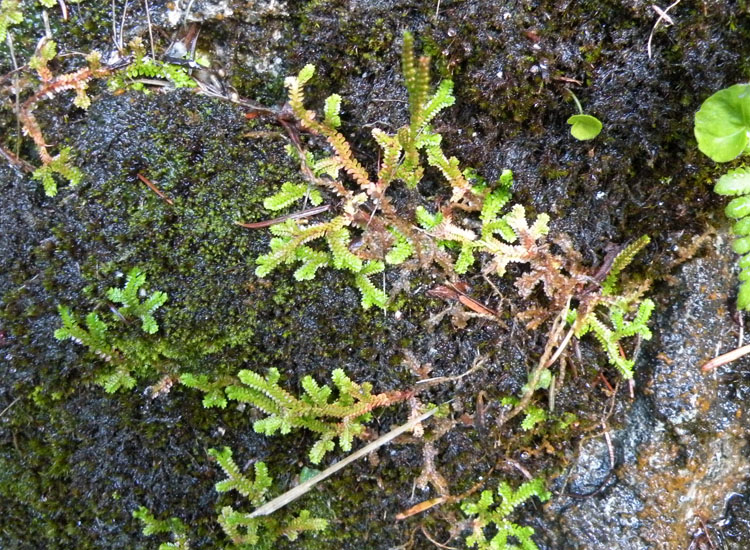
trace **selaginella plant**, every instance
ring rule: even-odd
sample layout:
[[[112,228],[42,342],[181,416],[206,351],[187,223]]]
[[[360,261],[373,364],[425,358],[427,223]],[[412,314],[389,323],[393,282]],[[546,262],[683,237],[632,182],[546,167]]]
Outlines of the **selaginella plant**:
[[[694,131],[700,151],[716,162],[729,162],[750,152],[750,84],[738,84],[717,92],[705,100],[695,116]],[[713,189],[717,194],[737,197],[730,201],[725,210],[727,217],[736,221],[733,226],[733,232],[738,237],[732,245],[735,252],[743,256],[739,262],[740,271],[739,278],[741,282],[737,300],[737,309],[750,311],[750,216],[750,169],[743,166],[730,170],[718,179]]]
[[[113,91],[128,89],[147,92],[147,88],[142,79],[158,79],[173,88],[194,88],[198,85],[190,76],[187,69],[183,66],[154,59],[146,53],[146,49],[141,38],[137,37],[129,42],[128,47],[131,59],[127,67],[112,74],[108,82],[109,88]]]
[[[48,65],[56,56],[56,42],[46,38],[41,41],[29,63],[29,67],[36,71],[41,83],[37,91],[23,102],[18,115],[25,133],[32,137],[43,165],[34,172],[33,177],[42,181],[45,192],[49,197],[57,194],[57,184],[53,175],[57,174],[74,186],[81,182],[83,173],[71,163],[71,148],[63,147],[55,157],[48,152],[49,147],[44,137],[40,126],[33,113],[40,102],[44,99],[50,99],[67,90],[74,90],[76,94],[74,104],[83,109],[87,109],[91,103],[86,91],[90,81],[110,74],[111,68],[102,65],[97,51],[87,56],[88,66],[72,72],[55,76]]]
[[[58,307],[63,326],[55,331],[54,335],[57,340],[71,339],[77,343],[86,346],[91,352],[110,365],[106,372],[96,377],[96,382],[104,387],[106,392],[113,393],[120,389],[131,389],[136,384],[136,378],[147,374],[156,369],[173,355],[164,341],[148,341],[130,334],[125,336],[110,330],[112,323],[128,322],[128,319],[140,319],[142,331],[149,335],[158,332],[158,324],[153,314],[167,301],[167,295],[159,290],[153,293],[142,301],[140,295],[147,276],[137,268],[133,268],[128,274],[124,288],[110,288],[107,293],[108,298],[114,302],[121,304],[119,308],[112,304],[106,320],[94,311],[86,315],[83,327],[76,318],[70,308],[62,305]]]
[[[231,506],[223,506],[217,520],[231,543],[227,548],[232,550],[269,549],[274,547],[279,538],[285,537],[289,540],[296,540],[303,532],[323,531],[329,523],[325,519],[312,517],[308,510],[303,510],[296,516],[282,512],[270,516],[250,517],[249,513],[238,511]],[[253,480],[243,473],[234,461],[232,450],[225,446],[222,450],[210,449],[207,453],[216,460],[226,475],[226,479],[215,484],[217,493],[236,491],[256,507],[264,503],[273,481],[264,462],[255,462]],[[146,507],[141,507],[133,512],[133,516],[144,523],[143,534],[148,535],[163,533],[170,533],[173,541],[160,544],[159,550],[189,550],[189,544],[186,525],[177,518],[157,520]]]
[[[321,386],[310,376],[305,376],[301,382],[304,392],[300,398],[296,397],[280,386],[280,372],[272,367],[264,377],[250,370],[241,370],[236,379],[229,377],[212,382],[206,375],[181,374],[181,384],[201,390],[206,394],[203,401],[205,407],[225,407],[228,399],[252,405],[265,414],[265,418],[255,421],[254,430],[265,435],[288,434],[293,430],[303,428],[316,433],[319,438],[309,452],[310,461],[318,465],[327,452],[334,450],[336,438],[342,450],[350,452],[354,438],[362,435],[374,409],[389,406],[414,396],[414,391],[395,391],[372,395],[372,385],[355,383],[340,369],[333,370],[332,379],[337,392],[327,385]]]
[[[498,487],[497,494],[500,500],[496,502],[492,491],[488,490],[483,491],[477,502],[464,502],[461,506],[464,513],[472,519],[472,534],[467,537],[466,544],[479,550],[538,550],[537,546],[532,539],[534,532],[533,528],[526,526],[521,526],[511,521],[510,516],[516,509],[535,496],[544,503],[552,495],[546,490],[543,479],[536,479],[524,483],[514,491],[507,482],[501,482]]]
[[[187,534],[187,528],[182,521],[175,517],[164,520],[158,520],[146,507],[142,506],[133,512],[132,516],[142,522],[143,526],[142,533],[147,536],[170,533],[172,541],[159,544],[159,550],[189,550],[189,540]]]
[[[141,302],[139,294],[141,287],[146,283],[146,274],[135,268],[127,275],[125,287],[121,288],[110,288],[107,293],[107,297],[112,301],[121,304],[118,311],[125,317],[135,317],[141,320],[143,331],[149,334],[157,333],[158,325],[152,314],[165,303],[167,299],[166,293],[159,291],[153,293]]]
[[[8,29],[13,25],[20,24],[23,20],[23,13],[20,8],[19,4],[19,0],[2,0],[0,3],[0,42],[4,42],[6,39]]]
[[[339,202],[328,209],[330,220],[311,224],[294,215],[271,227],[270,251],[257,259],[256,275],[264,277],[284,264],[300,264],[294,273],[295,280],[313,279],[320,268],[330,267],[350,271],[362,295],[362,306],[385,306],[387,295],[369,277],[384,270],[386,265],[399,265],[415,255],[421,268],[437,265],[449,281],[467,273],[482,256],[484,275],[504,276],[509,263],[526,264],[529,269],[515,281],[521,297],[528,298],[540,283],[549,303],[521,314],[532,330],[566,309],[571,302],[581,302],[571,320],[579,337],[590,331],[601,341],[611,362],[625,378],[632,378],[632,361],[619,353],[619,340],[636,335],[650,337],[646,324],[654,304],[647,300],[640,302],[640,292],[615,293],[615,285],[593,286],[590,270],[582,265],[581,258],[563,236],[549,240],[549,216],[543,213],[528,221],[524,206],[517,204],[505,210],[511,198],[512,172],[504,170],[493,185],[488,185],[472,168],[461,169],[456,157],[447,157],[441,148],[442,136],[430,125],[437,115],[454,102],[452,81],[444,80],[430,92],[429,57],[415,57],[413,35],[403,34],[402,70],[409,99],[409,123],[391,134],[377,128],[371,132],[380,149],[377,177],[373,178],[353,154],[353,148],[340,131],[342,98],[335,93],[326,99],[322,119],[304,106],[304,89],[316,70],[309,64],[295,77],[286,78],[290,106],[301,127],[325,139],[333,154],[318,158],[298,144],[293,150],[306,182],[300,183],[285,182],[278,193],[266,199],[264,206],[275,211],[301,202],[317,205],[333,194]],[[451,197],[436,212],[418,204],[411,213],[394,205],[388,192],[395,183],[414,189],[425,176],[425,167],[433,167],[446,180]],[[616,277],[621,267],[609,274]]]
[[[75,92],[74,105],[85,110],[89,108],[91,100],[87,93],[90,82],[94,80],[108,78],[110,89],[117,90],[128,88],[138,90],[145,90],[142,78],[158,79],[173,88],[196,87],[196,83],[182,66],[153,59],[145,54],[145,49],[140,38],[133,39],[129,45],[132,54],[111,65],[102,65],[100,52],[93,51],[86,57],[87,66],[68,73],[55,75],[49,66],[57,57],[57,46],[54,40],[42,38],[27,66],[37,72],[40,83],[36,91],[21,103],[18,115],[24,132],[34,141],[42,164],[33,174],[33,178],[41,181],[46,195],[51,197],[57,195],[57,182],[55,176],[59,176],[74,186],[81,182],[84,173],[73,164],[73,153],[70,147],[61,147],[56,156],[49,152],[50,147],[34,114],[35,110],[43,100],[51,100],[61,93],[70,90]],[[0,7],[0,35],[5,34],[8,25],[19,21],[18,3],[11,0],[4,0]]]
[[[366,169],[355,157],[350,144],[339,130],[341,97],[333,93],[325,102],[324,116],[322,120],[304,106],[304,88],[315,72],[314,65],[306,65],[297,76],[286,79],[291,109],[303,128],[314,134],[324,136],[334,154],[317,160],[309,152],[299,149],[297,153],[307,179],[307,185],[285,183],[280,192],[267,200],[264,205],[273,209],[286,207],[302,199],[320,200],[306,188],[310,186],[333,193],[341,203],[336,214],[328,221],[310,224],[294,219],[272,226],[271,251],[257,259],[256,275],[264,277],[283,264],[302,263],[293,276],[298,280],[312,279],[319,268],[330,267],[351,272],[362,297],[362,307],[385,307],[387,294],[372,282],[371,276],[384,270],[386,264],[401,264],[416,251],[422,253],[422,247],[431,248],[430,244],[396,209],[387,193],[392,183],[401,182],[413,189],[423,178],[422,156],[445,176],[453,189],[451,203],[469,205],[472,189],[458,165],[458,160],[443,154],[440,135],[429,125],[439,112],[454,103],[451,81],[445,80],[430,94],[429,57],[414,57],[412,34],[405,32],[402,61],[403,71],[409,98],[410,122],[391,135],[377,128],[371,133],[381,149],[381,162],[376,178],[372,178]],[[342,171],[357,185],[352,190],[339,178]],[[311,244],[316,241],[325,241],[325,248],[314,248]],[[356,246],[353,232],[357,233]],[[449,213],[445,225],[449,225]]]
[[[568,321],[572,326],[576,337],[580,338],[588,333],[592,333],[606,352],[610,363],[615,367],[626,380],[632,379],[633,375],[634,360],[626,357],[622,350],[621,340],[637,336],[649,341],[653,335],[647,325],[655,306],[651,299],[641,299],[646,287],[638,287],[628,292],[622,292],[619,287],[619,279],[622,272],[632,261],[636,255],[651,242],[649,236],[643,236],[624,248],[615,258],[605,280],[601,284],[599,292],[582,296],[578,309],[569,311]]]

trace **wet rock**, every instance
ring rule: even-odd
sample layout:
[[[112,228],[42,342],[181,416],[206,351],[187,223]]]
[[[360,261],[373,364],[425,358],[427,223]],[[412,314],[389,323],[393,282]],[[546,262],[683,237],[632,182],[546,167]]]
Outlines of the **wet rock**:
[[[641,387],[632,406],[626,406],[624,427],[611,432],[616,458],[613,479],[606,479],[610,466],[604,435],[582,445],[575,465],[563,479],[569,478],[565,492],[577,495],[564,498],[551,506],[558,515],[565,542],[560,548],[598,549],[608,541],[614,549],[635,550],[648,548],[677,549],[685,548],[706,529],[706,524],[712,522],[712,532],[720,537],[728,495],[744,490],[750,470],[745,438],[748,421],[743,413],[749,384],[743,372],[748,364],[747,359],[730,364],[708,375],[699,368],[707,359],[736,346],[738,327],[732,320],[729,307],[734,294],[733,258],[723,234],[704,256],[690,261],[681,268],[670,285],[674,299],[658,316],[654,340],[648,344],[638,367]]]

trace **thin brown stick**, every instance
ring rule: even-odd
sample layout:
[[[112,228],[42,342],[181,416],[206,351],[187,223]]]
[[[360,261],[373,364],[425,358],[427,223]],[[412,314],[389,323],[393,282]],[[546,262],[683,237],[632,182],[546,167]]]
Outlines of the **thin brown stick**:
[[[155,55],[154,40],[153,41],[152,25],[150,15],[150,8],[148,0],[144,0],[149,36],[150,41],[151,55],[152,59],[156,59]]]
[[[299,219],[308,217],[328,211],[331,207],[331,205],[327,204],[297,212],[278,217],[270,220],[266,220],[258,222],[246,223],[235,221],[235,224],[246,228],[253,229],[263,228],[278,224],[290,219]]]
[[[292,502],[306,493],[314,486],[358,459],[374,451],[409,430],[430,417],[439,409],[436,407],[396,428],[369,444],[321,472],[307,481],[280,495],[257,509],[247,517],[251,518],[268,515]]]
[[[16,404],[21,398],[20,396],[18,397],[17,397],[1,412],[0,413],[0,417],[2,416]]]
[[[556,362],[559,357],[567,346],[571,339],[574,334],[574,325],[570,327],[568,332],[561,343],[558,347],[554,354],[547,363],[545,367],[549,367]]]
[[[147,178],[138,172],[137,177],[161,198],[167,202],[168,204],[172,205],[175,203],[171,199],[166,196],[163,192],[158,189],[154,183],[153,183]]]
[[[10,151],[1,145],[0,146],[0,156],[3,156],[9,163],[15,167],[28,173],[34,173],[35,167],[26,161],[20,158]]]
[[[423,534],[431,543],[440,548],[448,550],[458,550],[458,548],[445,545],[438,542],[427,532],[426,527],[422,524],[421,529]]]
[[[703,365],[701,370],[704,372],[709,372],[719,367],[734,361],[750,353],[750,344],[748,344],[714,358]]]

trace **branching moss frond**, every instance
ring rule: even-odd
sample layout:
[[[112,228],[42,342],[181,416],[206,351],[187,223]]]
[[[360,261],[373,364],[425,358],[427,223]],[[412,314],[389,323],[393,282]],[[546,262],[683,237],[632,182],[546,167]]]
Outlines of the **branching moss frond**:
[[[146,275],[137,268],[134,267],[127,275],[125,288],[110,288],[107,293],[107,297],[114,302],[122,304],[120,311],[121,315],[140,318],[144,332],[152,334],[158,331],[158,325],[152,314],[167,301],[167,294],[158,290],[141,302],[139,296],[139,290],[145,283],[146,279]]]
[[[602,294],[606,296],[616,295],[617,290],[617,283],[621,273],[633,260],[638,253],[650,243],[650,236],[644,235],[634,242],[630,244],[617,255],[605,280],[602,284]]]
[[[298,516],[290,521],[287,525],[280,529],[279,534],[287,537],[288,539],[293,541],[297,539],[301,533],[308,531],[315,532],[325,530],[328,526],[328,521],[321,518],[313,518],[308,510],[302,510]]]
[[[522,484],[515,492],[507,482],[501,482],[498,488],[498,494],[500,500],[493,510],[494,499],[491,491],[483,491],[479,500],[475,503],[469,502],[463,503],[461,507],[465,514],[472,517],[473,532],[466,540],[467,547],[475,547],[479,550],[516,550],[520,548],[524,550],[539,550],[531,537],[535,533],[532,528],[515,524],[508,518],[514,510],[530,499],[536,497],[543,502],[549,499],[551,495],[545,490],[543,479],[536,479]],[[487,531],[488,527],[496,532],[491,540],[487,540]],[[518,542],[512,542],[508,539],[514,539]]]
[[[143,534],[149,536],[154,534],[169,533],[172,535],[172,542],[163,543],[159,546],[159,550],[190,550],[189,540],[186,533],[187,529],[183,522],[177,518],[173,517],[166,520],[158,520],[153,515],[146,507],[142,506],[132,512],[133,517],[139,520],[143,523]]]
[[[311,462],[319,463],[327,451],[334,450],[334,440],[338,437],[342,450],[350,449],[353,438],[364,432],[364,422],[369,420],[371,411],[380,407],[385,407],[408,398],[409,392],[397,392],[372,395],[370,384],[356,384],[339,368],[332,373],[336,396],[331,387],[320,385],[308,375],[301,380],[304,392],[299,399],[279,386],[280,374],[277,369],[270,369],[265,378],[252,371],[244,370],[238,374],[240,383],[230,385],[225,388],[226,398],[249,403],[264,413],[266,417],[254,422],[255,432],[272,435],[278,432],[284,434],[296,429],[306,429],[319,434],[320,438],[310,452]]]
[[[402,263],[414,254],[414,248],[405,235],[394,228],[389,228],[390,232],[394,235],[395,241],[392,247],[385,256],[386,263],[393,265],[398,265]]]
[[[439,169],[450,184],[453,189],[452,202],[458,202],[471,188],[463,173],[459,167],[459,160],[455,157],[447,158],[439,146],[434,146],[427,149],[427,160],[428,164]]]
[[[136,383],[136,379],[132,376],[130,368],[126,365],[118,365],[115,369],[107,373],[101,375],[97,377],[96,382],[104,388],[107,393],[114,393],[120,389],[124,389],[128,390],[133,388]]]
[[[325,100],[324,115],[324,123],[333,128],[337,128],[341,125],[340,112],[341,103],[342,99],[340,95],[336,94],[332,94]]]
[[[315,189],[311,189],[307,184],[296,184],[289,182],[284,182],[279,192],[265,199],[263,203],[264,207],[272,211],[280,210],[287,207],[308,195],[311,204],[318,205],[323,201],[319,191]]]
[[[33,178],[41,181],[46,195],[52,197],[57,194],[57,183],[54,178],[55,173],[69,182],[71,186],[76,186],[83,180],[83,172],[72,163],[72,153],[70,147],[64,147],[60,149],[59,153],[33,172]]]
[[[331,251],[333,266],[338,269],[346,269],[355,273],[359,273],[363,267],[363,261],[349,250],[351,239],[349,231],[346,227],[341,227],[336,229],[330,230],[326,233],[326,240]]]
[[[364,309],[368,309],[373,306],[384,308],[387,302],[387,295],[383,290],[379,288],[371,281],[370,276],[383,271],[385,267],[382,261],[370,261],[361,268],[355,275],[355,284],[361,294],[361,303]]]
[[[13,25],[20,24],[23,20],[23,13],[19,6],[19,0],[3,0],[0,4],[0,42],[5,42],[8,29]]]
[[[250,514],[235,511],[231,506],[224,506],[217,520],[227,536],[234,544],[244,548],[253,548],[260,540],[258,532],[261,525],[262,518],[250,518]]]
[[[236,490],[245,497],[249,499],[254,505],[259,505],[264,500],[266,493],[271,486],[273,481],[264,462],[256,462],[254,466],[254,480],[251,480],[243,474],[233,459],[232,451],[228,446],[220,450],[214,449],[209,449],[208,454],[217,460],[220,466],[228,478],[216,483],[216,491],[220,493]]]
[[[442,110],[451,106],[455,103],[455,98],[453,95],[453,82],[450,80],[442,80],[437,89],[431,98],[427,102],[424,107],[422,114],[422,126],[429,124]]]
[[[222,380],[210,380],[206,374],[196,375],[189,373],[182,373],[179,378],[180,383],[191,388],[197,389],[205,394],[202,401],[204,408],[218,407],[222,409],[226,407],[227,403],[224,391],[226,386],[230,385],[230,382]]]

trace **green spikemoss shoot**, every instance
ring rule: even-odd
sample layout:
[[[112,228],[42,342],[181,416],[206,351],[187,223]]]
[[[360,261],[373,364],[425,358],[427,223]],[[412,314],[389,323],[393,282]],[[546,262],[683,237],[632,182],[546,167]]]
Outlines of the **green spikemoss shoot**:
[[[120,311],[121,315],[136,317],[142,321],[142,330],[150,335],[158,331],[158,324],[152,314],[165,303],[167,299],[167,294],[160,291],[156,291],[142,302],[139,297],[139,289],[145,284],[146,278],[145,274],[137,268],[133,268],[128,274],[125,287],[121,289],[117,288],[110,288],[107,293],[107,297],[114,302],[122,304]]]
[[[124,70],[116,72],[110,77],[108,85],[112,91],[128,89],[149,93],[146,87],[140,79],[145,78],[163,80],[167,82],[174,88],[194,88],[198,85],[190,76],[185,67],[156,60],[146,55],[146,50],[140,37],[136,37],[127,45],[133,54],[133,62]]]
[[[224,388],[230,382],[224,382],[221,380],[215,381],[209,380],[208,375],[195,375],[191,373],[182,373],[179,378],[180,383],[188,387],[204,392],[204,395],[202,403],[204,408],[211,408],[216,407],[224,409],[228,403],[224,393]]]
[[[312,517],[309,511],[303,510],[296,516],[279,512],[273,515],[251,518],[249,513],[236,510],[231,506],[223,506],[217,520],[223,531],[234,546],[226,547],[247,550],[272,548],[278,539],[285,537],[289,540],[295,540],[305,532],[315,532],[325,530],[329,524],[326,519]],[[207,453],[216,460],[227,476],[225,480],[219,481],[216,485],[217,492],[237,491],[246,498],[255,506],[263,505],[273,481],[264,462],[256,462],[254,466],[254,481],[243,475],[233,459],[231,449],[225,446],[222,450],[210,449]],[[159,550],[173,549],[186,550],[190,549],[186,526],[178,519],[157,520],[146,507],[140,507],[132,515],[144,523],[143,534],[148,535],[164,533],[171,533],[173,542],[160,545]]]
[[[83,173],[77,167],[72,164],[72,156],[70,147],[63,147],[50,163],[44,165],[36,169],[33,173],[33,178],[41,181],[46,195],[52,197],[56,195],[58,190],[54,175],[56,174],[68,181],[71,186],[76,186],[82,181]]]
[[[632,261],[637,253],[650,243],[649,236],[643,236],[620,252],[614,260],[609,272],[601,287],[601,296],[598,301],[588,305],[585,313],[582,317],[575,309],[568,313],[568,322],[573,325],[574,333],[578,339],[589,333],[593,334],[607,354],[609,363],[618,369],[623,378],[630,380],[633,376],[634,360],[626,357],[621,344],[622,340],[636,336],[649,340],[653,336],[647,325],[655,308],[654,302],[649,299],[640,300],[640,293],[620,294],[618,283],[620,274]]]
[[[496,503],[492,491],[484,490],[477,502],[466,502],[461,505],[462,511],[472,519],[473,532],[466,540],[466,546],[480,550],[538,550],[537,546],[532,539],[534,532],[532,528],[518,525],[510,520],[509,516],[519,507],[533,497],[537,497],[540,501],[544,502],[550,498],[550,493],[546,491],[543,480],[536,479],[521,485],[515,492],[507,482],[501,482],[497,491],[499,499]]]
[[[141,329],[147,334],[153,334],[159,329],[153,314],[167,299],[166,293],[156,292],[141,302],[138,291],[146,281],[145,275],[135,267],[129,274],[124,289],[110,288],[107,294],[109,299],[123,305],[112,315],[109,323],[93,311],[86,316],[82,327],[69,307],[61,305],[57,307],[63,325],[54,332],[55,338],[59,340],[70,339],[77,343],[86,347],[109,366],[107,371],[96,376],[95,380],[110,394],[122,389],[130,389],[135,386],[137,377],[145,375],[156,369],[160,362],[166,361],[173,354],[164,342],[149,342],[130,335],[123,335],[110,330],[110,323],[136,318],[141,320]]]
[[[427,230],[431,230],[438,226],[443,220],[443,215],[440,213],[432,214],[427,211],[424,207],[420,206],[415,211],[417,221],[421,227]]]
[[[289,206],[303,198],[308,194],[310,203],[316,206],[322,203],[322,197],[317,189],[312,189],[306,184],[294,184],[286,181],[279,192],[272,196],[265,199],[263,203],[264,207],[270,210],[280,210]]]
[[[338,128],[341,124],[340,112],[341,102],[341,96],[337,94],[332,94],[325,100],[324,115],[324,123],[334,128]]]
[[[287,77],[285,81],[289,96],[289,105],[302,126],[314,133],[325,137],[335,155],[317,161],[309,152],[293,151],[292,155],[301,160],[313,175],[309,182],[339,195],[342,214],[327,222],[303,229],[300,224],[284,223],[283,235],[272,229],[271,250],[257,259],[256,275],[263,277],[282,265],[302,261],[303,265],[294,275],[298,281],[313,278],[319,268],[328,266],[353,273],[354,281],[362,296],[362,307],[384,307],[387,299],[385,292],[374,285],[369,277],[380,271],[383,264],[396,265],[402,263],[414,253],[415,238],[394,210],[385,192],[393,182],[401,181],[409,187],[416,187],[424,174],[423,157],[444,174],[453,190],[452,202],[460,201],[471,189],[455,158],[448,158],[441,149],[441,137],[429,124],[442,110],[454,104],[453,83],[447,80],[440,82],[435,90],[431,91],[429,57],[417,57],[414,52],[412,35],[405,32],[402,64],[405,84],[409,95],[410,122],[392,135],[376,128],[371,134],[382,149],[377,181],[372,181],[367,171],[353,154],[351,145],[338,129],[341,125],[341,96],[333,94],[326,98],[322,120],[305,107],[305,86],[315,74],[315,66],[308,64],[295,76]],[[374,241],[383,241],[382,251],[376,255],[352,251],[356,236],[352,231],[376,234]],[[281,192],[269,198],[265,204],[270,208],[288,207],[301,197],[302,189],[285,184]],[[307,250],[298,255],[297,248],[323,237],[330,251],[330,258]],[[366,214],[359,207],[368,199],[376,206],[371,218],[380,210],[384,219],[372,224],[363,220]],[[360,187],[352,191],[339,178],[342,171]],[[463,257],[464,263],[470,259],[470,250],[466,249]]]
[[[0,4],[0,42],[5,42],[8,29],[13,25],[20,24],[23,20],[23,13],[19,6],[20,2],[17,0],[3,0]]]
[[[621,340],[638,335],[647,340],[651,339],[652,334],[647,324],[655,307],[653,300],[645,299],[638,304],[633,297],[622,296],[605,305],[606,317],[600,312],[590,311],[583,320],[577,320],[577,311],[571,310],[568,319],[575,329],[575,335],[579,338],[589,333],[593,334],[607,354],[609,362],[616,367],[624,379],[631,379],[633,375],[634,360],[628,358],[624,355],[620,344]],[[635,306],[637,311],[630,321],[626,319]],[[609,319],[610,327],[605,319]]]
[[[272,478],[269,476],[267,466],[262,462],[256,462],[254,466],[254,480],[250,480],[249,478],[242,474],[232,457],[232,450],[225,446],[222,450],[210,449],[207,454],[215,458],[227,476],[227,479],[221,481],[216,484],[216,491],[222,493],[235,490],[250,501],[254,505],[259,505],[265,498],[266,493],[272,484]]]
[[[525,409],[525,415],[524,419],[521,423],[522,430],[528,431],[533,430],[536,425],[547,420],[547,414],[545,410],[532,404]]]
[[[355,284],[361,295],[361,303],[364,309],[368,309],[373,306],[384,308],[387,301],[387,294],[381,289],[377,288],[370,278],[370,276],[383,271],[385,267],[383,262],[379,261],[371,261],[366,264],[356,273],[355,280]]]
[[[395,240],[394,244],[385,257],[386,263],[390,265],[398,265],[404,262],[414,254],[414,249],[412,245],[403,233],[393,228],[390,228],[390,232],[394,236]]]
[[[158,520],[153,515],[146,507],[141,506],[132,513],[133,517],[139,520],[143,523],[142,533],[147,536],[165,533],[170,533],[172,537],[172,542],[163,543],[159,546],[159,550],[189,550],[190,546],[186,533],[187,529],[183,522],[177,518],[173,517],[166,520]]]
[[[607,296],[612,296],[617,294],[617,283],[621,273],[633,260],[636,255],[650,243],[650,236],[644,235],[637,240],[629,245],[617,255],[604,282],[602,284],[602,293]]]
[[[351,450],[353,439],[364,432],[364,425],[371,417],[371,411],[376,408],[388,406],[409,397],[407,392],[396,392],[373,395],[370,384],[356,384],[339,368],[331,373],[335,389],[325,385],[321,386],[310,376],[304,377],[301,382],[304,392],[299,398],[280,386],[280,371],[271,367],[265,376],[249,370],[243,370],[238,373],[237,379],[225,385],[226,399],[251,404],[266,416],[253,424],[255,431],[266,435],[287,434],[297,429],[306,429],[318,433],[319,439],[309,453],[310,460],[316,464],[322,460],[326,452],[334,450],[336,438],[344,451]],[[218,387],[188,377],[187,384],[206,392],[214,392]]]

